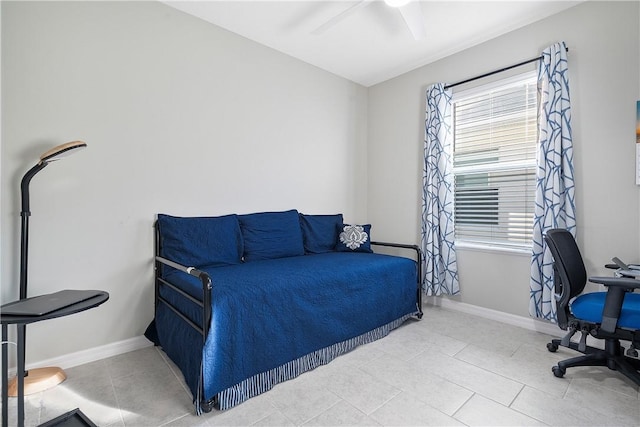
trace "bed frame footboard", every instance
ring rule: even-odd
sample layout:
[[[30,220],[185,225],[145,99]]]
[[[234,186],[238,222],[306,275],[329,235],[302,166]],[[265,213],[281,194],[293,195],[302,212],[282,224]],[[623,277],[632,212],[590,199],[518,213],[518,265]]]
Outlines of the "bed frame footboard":
[[[189,325],[201,334],[203,346],[207,338],[210,326],[212,311],[212,284],[211,277],[206,273],[192,266],[185,266],[160,256],[162,244],[162,240],[156,221],[155,226],[155,284],[154,313],[157,313],[159,304],[163,304]],[[163,266],[168,266],[200,279],[202,286],[202,299],[195,298],[162,278],[162,270]],[[199,306],[202,311],[201,324],[199,325],[183,313],[174,305],[161,296],[160,289],[163,285]],[[204,396],[204,385],[202,379],[202,370],[200,373],[200,383],[198,392],[198,396],[193,396],[196,403],[196,412],[209,412],[218,405],[216,397],[209,400],[202,400],[201,397]]]

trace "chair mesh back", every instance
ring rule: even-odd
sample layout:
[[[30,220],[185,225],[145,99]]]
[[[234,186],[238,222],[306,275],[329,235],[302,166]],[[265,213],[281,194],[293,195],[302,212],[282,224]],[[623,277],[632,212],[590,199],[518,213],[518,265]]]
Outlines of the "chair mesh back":
[[[578,247],[574,238],[569,231],[562,229],[552,229],[547,232],[545,238],[551,253],[554,259],[556,268],[563,286],[561,299],[558,303],[568,304],[569,300],[582,292],[587,282],[587,275],[584,263]],[[564,288],[568,285],[568,289]]]

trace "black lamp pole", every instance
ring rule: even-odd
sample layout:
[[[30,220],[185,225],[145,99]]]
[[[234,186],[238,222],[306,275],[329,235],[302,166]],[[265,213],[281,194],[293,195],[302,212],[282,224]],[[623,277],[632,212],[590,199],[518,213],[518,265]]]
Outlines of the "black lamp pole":
[[[48,162],[39,162],[24,175],[21,182],[21,197],[22,201],[21,220],[21,241],[20,264],[20,281],[19,298],[23,299],[27,298],[27,284],[28,262],[28,248],[29,226],[29,217],[31,214],[29,204],[29,184],[33,176],[46,166]],[[20,343],[20,347],[18,350],[19,355],[23,360],[22,366],[24,366],[26,350],[25,346],[26,336],[26,327],[23,332],[24,336]],[[26,369],[23,372],[25,377],[29,375]]]
[[[40,162],[26,172],[21,181],[21,204],[22,208],[21,213],[21,241],[20,264],[20,278],[19,299],[27,299],[28,254],[29,226],[29,218],[31,214],[30,209],[29,184],[34,175],[47,166],[48,162]]]

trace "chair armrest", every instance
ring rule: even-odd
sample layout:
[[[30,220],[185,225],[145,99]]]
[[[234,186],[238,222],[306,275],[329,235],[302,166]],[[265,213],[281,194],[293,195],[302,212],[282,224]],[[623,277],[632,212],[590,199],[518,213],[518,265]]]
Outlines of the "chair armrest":
[[[629,290],[640,289],[640,281],[629,277],[590,277],[589,280],[590,282],[595,283],[602,284],[608,287],[615,287],[624,288],[625,290]]]
[[[633,291],[640,288],[640,281],[626,277],[593,277],[589,278],[590,282],[602,284],[608,287],[603,310],[602,315],[601,329],[606,332],[611,333],[615,332],[625,295],[627,291]]]

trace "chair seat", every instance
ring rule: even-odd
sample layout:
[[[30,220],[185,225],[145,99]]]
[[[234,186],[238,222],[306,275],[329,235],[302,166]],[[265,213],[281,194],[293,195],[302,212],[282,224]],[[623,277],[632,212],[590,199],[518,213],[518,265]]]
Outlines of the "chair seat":
[[[576,318],[587,321],[600,324],[602,321],[602,314],[607,292],[595,292],[578,296],[571,304],[571,312]],[[620,316],[619,315],[617,326],[622,328],[635,329],[640,329],[640,294],[628,292],[625,295]]]

